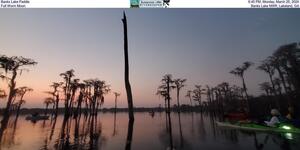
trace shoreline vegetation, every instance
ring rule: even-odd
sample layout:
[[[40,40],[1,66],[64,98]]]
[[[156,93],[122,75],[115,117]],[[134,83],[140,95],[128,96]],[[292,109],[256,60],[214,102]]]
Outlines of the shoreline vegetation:
[[[1,117],[0,140],[1,140],[10,119],[14,119],[15,125],[20,114],[32,114],[38,112],[47,116],[51,116],[51,120],[52,130],[56,125],[56,119],[59,114],[63,114],[63,119],[60,132],[57,141],[57,149],[71,149],[70,140],[70,127],[75,123],[74,139],[82,138],[79,134],[80,123],[84,118],[88,123],[88,131],[89,139],[88,144],[91,149],[97,149],[101,128],[100,115],[99,111],[104,112],[112,112],[116,117],[117,112],[128,112],[128,127],[125,148],[127,150],[131,149],[131,144],[134,127],[134,112],[165,112],[166,124],[166,130],[168,134],[169,142],[167,149],[174,149],[172,123],[171,112],[176,112],[178,116],[179,130],[181,141],[183,141],[183,137],[181,125],[181,112],[192,112],[209,113],[218,116],[224,117],[227,113],[244,113],[251,118],[260,118],[268,115],[270,110],[274,108],[278,109],[281,114],[286,114],[291,106],[295,111],[294,117],[299,120],[300,98],[300,43],[292,43],[283,45],[276,49],[273,54],[260,62],[257,65],[250,61],[246,61],[232,70],[227,72],[235,76],[237,80],[241,81],[241,85],[233,85],[225,81],[215,86],[207,85],[194,85],[194,89],[185,89],[185,82],[189,79],[179,78],[173,78],[173,74],[165,74],[162,78],[156,94],[162,99],[163,106],[151,108],[134,108],[134,104],[129,79],[129,69],[127,23],[127,19],[124,11],[122,22],[124,35],[124,81],[128,105],[128,108],[117,108],[117,98],[121,93],[114,91],[115,97],[115,108],[102,108],[105,101],[105,96],[112,92],[111,86],[105,81],[95,78],[86,79],[84,80],[76,78],[75,71],[71,69],[57,75],[61,77],[61,81],[50,82],[49,91],[44,91],[49,95],[43,101],[45,109],[36,108],[30,109],[22,108],[26,101],[26,93],[35,90],[25,86],[17,87],[17,78],[22,78],[22,71],[29,71],[28,67],[37,65],[37,62],[29,58],[25,58],[21,56],[12,56],[0,55],[0,78],[7,82],[0,82],[8,86],[8,90],[0,89],[0,98],[5,99],[6,104],[1,111],[2,119]],[[258,70],[265,72],[269,80],[258,84],[260,89],[264,94],[257,96],[253,96],[248,92],[247,85],[248,80],[245,76],[249,68],[256,66]],[[190,100],[190,105],[182,104],[181,101],[183,88],[188,91],[183,95]],[[172,91],[176,91],[176,97],[171,96]],[[44,141],[52,140],[52,137]],[[17,115],[12,117],[13,113]],[[63,102],[62,106],[58,105]]]
[[[19,112],[20,115],[37,113],[42,114],[44,113],[46,109],[44,108],[21,108]],[[136,107],[132,109],[135,112],[153,112],[151,111],[158,112],[163,112],[164,110],[164,108],[158,107]],[[122,112],[127,112],[128,114],[128,108],[119,108],[115,109],[114,107],[110,108],[101,108],[103,109],[96,111],[99,112],[104,113],[109,112],[107,113]],[[191,107],[187,105],[182,105],[181,112],[201,112],[199,111],[201,110],[196,107]],[[59,115],[64,114],[64,108],[58,108],[58,113]],[[173,112],[177,112],[178,108],[175,107],[170,109],[172,113]],[[48,113],[46,114],[52,114],[57,110],[49,110],[48,108]],[[3,109],[0,109],[0,112],[4,112],[3,111]],[[4,115],[1,113],[0,113],[0,115]],[[13,113],[11,114],[15,114],[17,113]],[[81,110],[85,111],[84,109]]]

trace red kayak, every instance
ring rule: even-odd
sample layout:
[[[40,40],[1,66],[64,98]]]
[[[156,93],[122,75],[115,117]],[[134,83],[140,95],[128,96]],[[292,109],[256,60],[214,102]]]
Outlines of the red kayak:
[[[244,120],[248,119],[248,118],[247,114],[243,113],[229,113],[225,115],[225,118],[227,118],[231,120]]]

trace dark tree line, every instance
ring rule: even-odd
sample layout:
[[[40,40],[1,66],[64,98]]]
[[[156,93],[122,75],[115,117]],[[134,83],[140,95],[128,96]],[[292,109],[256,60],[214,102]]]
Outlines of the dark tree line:
[[[161,81],[161,85],[158,88],[156,94],[159,96],[164,98],[165,104],[166,121],[166,125],[169,137],[170,143],[169,142],[170,149],[173,149],[174,146],[173,141],[172,130],[171,117],[170,112],[171,114],[171,98],[170,94],[172,89],[176,89],[176,92],[177,106],[180,106],[180,91],[185,85],[186,79],[180,79],[182,78],[174,79],[173,78],[171,74],[167,74],[165,75],[164,75]],[[177,107],[177,111],[179,120],[179,129],[181,140],[181,142],[183,138],[181,126],[181,122],[180,117],[181,119],[180,112],[180,107]]]
[[[263,109],[277,108],[284,113],[287,107],[299,107],[299,102],[296,100],[300,98],[300,43],[293,43],[289,44],[283,45],[276,49],[273,54],[262,61],[257,67],[257,69],[265,72],[270,80],[259,84],[259,88],[265,93],[262,96],[256,97],[249,95],[245,75],[246,71],[255,64],[249,61],[244,62],[241,66],[235,68],[229,72],[239,78],[242,86],[232,85],[227,82],[221,83],[213,87],[209,86],[195,85],[193,90],[187,90],[186,96],[190,102],[191,110],[201,110],[199,111],[207,110],[224,114],[224,112],[241,111],[250,114],[256,111],[252,103],[258,104],[262,102],[255,100],[263,98],[268,101],[268,105]],[[182,107],[179,102],[179,91],[184,86],[179,86],[177,83],[183,79],[171,79],[172,75],[167,75],[163,77],[162,84],[158,89],[157,94],[165,98],[165,109],[167,113],[171,110],[170,103],[171,98],[170,95],[170,89],[177,88],[177,105],[173,105],[178,108]],[[287,102],[287,106],[282,104]]]
[[[267,73],[269,77],[269,82],[265,82],[260,84],[260,88],[264,91],[267,96],[272,96],[276,98],[277,108],[281,109],[279,101],[285,99],[288,103],[288,107],[295,107],[295,105],[299,103],[297,100],[300,96],[300,43],[291,43],[289,44],[283,45],[276,49],[273,54],[262,61],[260,65],[257,69],[261,70]]]
[[[57,116],[60,101],[64,101],[64,114],[65,118],[73,117],[77,117],[83,113],[86,115],[90,114],[91,115],[97,115],[97,111],[100,109],[104,102],[104,96],[110,92],[110,86],[106,84],[106,82],[102,80],[96,79],[92,79],[84,80],[80,83],[80,79],[75,78],[74,70],[72,69],[60,74],[63,78],[63,82],[54,82],[50,86],[54,90],[45,92],[51,96],[46,98],[45,99],[46,110],[51,104],[53,109],[52,114]]]
[[[22,105],[25,102],[24,97],[27,92],[32,91],[32,89],[24,86],[25,87],[18,87],[16,82],[18,75],[21,76],[23,71],[28,71],[27,66],[32,66],[37,64],[37,62],[32,59],[28,58],[25,58],[21,56],[15,56],[9,57],[4,55],[0,55],[0,60],[1,78],[7,81],[8,83],[8,93],[7,95],[3,89],[1,89],[0,95],[1,93],[1,98],[7,98],[6,103],[6,107],[5,105],[2,113],[3,117],[1,121],[0,136],[0,141],[2,137],[2,135],[7,126],[7,124],[11,114],[15,109],[17,113],[16,117],[16,121],[17,120]]]

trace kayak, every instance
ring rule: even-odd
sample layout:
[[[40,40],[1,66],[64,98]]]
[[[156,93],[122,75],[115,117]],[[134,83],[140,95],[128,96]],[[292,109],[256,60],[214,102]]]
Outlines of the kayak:
[[[300,134],[300,129],[292,126],[292,125],[283,124],[278,127],[270,127],[253,123],[239,123],[221,122],[216,122],[216,124],[220,127],[225,127],[235,129],[246,130],[251,131],[268,132],[286,133],[293,133]]]
[[[224,117],[229,119],[232,120],[244,120],[248,118],[248,116],[244,113],[229,113],[224,116]]]
[[[26,119],[27,120],[35,121],[42,120],[48,120],[49,118],[49,116],[27,116]]]

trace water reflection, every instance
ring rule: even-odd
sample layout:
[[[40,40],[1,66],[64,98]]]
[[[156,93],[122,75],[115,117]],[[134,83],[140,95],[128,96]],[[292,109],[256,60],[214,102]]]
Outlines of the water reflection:
[[[125,149],[127,150],[131,150],[131,146],[133,133],[134,121],[135,120],[129,120],[128,123],[128,130],[127,134],[126,145]]]
[[[200,140],[205,140],[206,136],[205,123],[204,124],[203,114],[201,113],[199,121],[199,131],[198,129],[199,133],[199,135],[198,133]]]
[[[117,116],[115,112],[114,114],[114,118],[113,127],[113,131],[112,136],[116,136],[118,132],[116,128],[117,128],[116,125],[117,127],[116,122],[116,118]]]
[[[79,117],[71,118],[64,118],[60,130],[60,132],[55,144],[55,149],[101,149],[105,144],[106,140],[106,136],[102,136],[102,125],[100,119],[101,118],[96,116],[98,115],[91,115],[87,116],[84,116],[82,120],[80,116]],[[54,126],[56,125],[52,125],[52,127]],[[54,123],[56,122],[55,120]]]
[[[168,126],[167,124],[169,139],[169,147],[167,149],[173,150],[173,141],[172,128],[172,124],[171,115],[169,114],[171,114],[169,110],[166,114],[167,114],[167,116]]]
[[[181,115],[179,111],[178,114],[178,122],[179,126],[180,140],[180,148],[183,148],[184,147],[184,143],[183,140],[184,142],[183,137],[182,129],[181,122]]]
[[[1,150],[12,149],[16,150],[31,149],[58,149],[102,149],[107,150],[130,149],[134,150],[145,149],[159,149],[164,150],[172,148],[178,150],[209,149],[255,149],[259,150],[268,149],[283,149],[287,150],[290,149],[295,150],[300,148],[299,141],[299,135],[291,134],[279,134],[244,132],[237,130],[231,130],[220,128],[214,123],[219,118],[210,114],[188,113],[179,113],[175,112],[165,116],[163,112],[161,115],[156,115],[152,118],[148,113],[136,113],[135,123],[129,123],[127,113],[103,113],[93,116],[84,115],[72,118],[64,119],[64,117],[59,115],[48,120],[33,123],[25,120],[25,116],[20,115],[18,119],[13,116],[11,116],[7,124],[7,128],[2,133],[1,146]]]
[[[9,120],[8,125],[7,123],[8,128],[6,128],[1,137],[2,137],[1,142],[1,148],[2,146],[2,145],[7,148],[11,148],[14,144],[15,145],[19,143],[16,143],[15,138],[16,133],[17,125],[18,120],[16,119],[12,120]]]
[[[263,143],[261,143],[258,141],[256,133],[253,133],[255,148],[258,150],[262,150],[264,148],[264,144],[266,144],[269,138],[269,135],[267,135],[266,134],[265,139]]]

